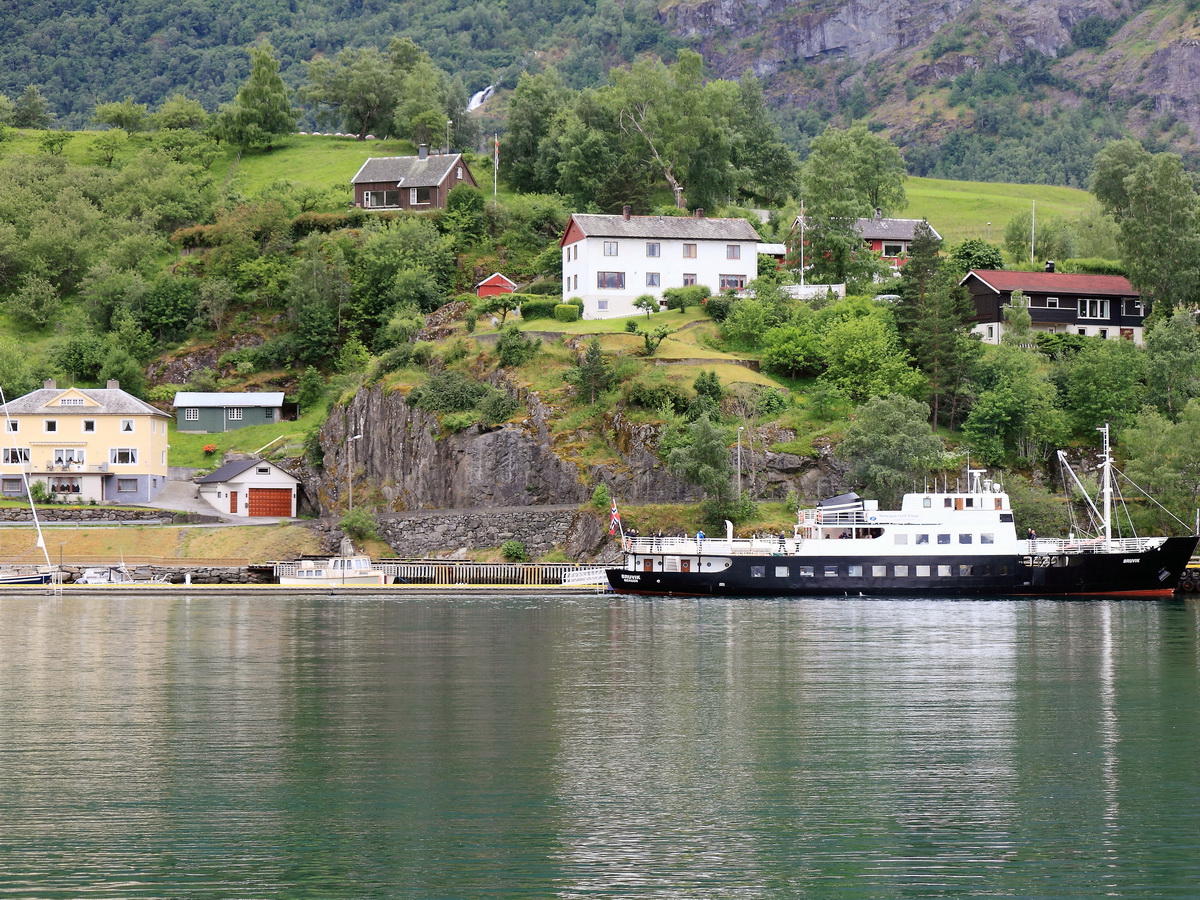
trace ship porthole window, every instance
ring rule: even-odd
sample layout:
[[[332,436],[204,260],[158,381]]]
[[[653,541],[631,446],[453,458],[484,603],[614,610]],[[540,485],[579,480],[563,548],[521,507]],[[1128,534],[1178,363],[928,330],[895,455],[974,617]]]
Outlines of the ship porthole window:
[[[932,501],[930,497],[923,497],[923,508],[931,508],[932,504]]]

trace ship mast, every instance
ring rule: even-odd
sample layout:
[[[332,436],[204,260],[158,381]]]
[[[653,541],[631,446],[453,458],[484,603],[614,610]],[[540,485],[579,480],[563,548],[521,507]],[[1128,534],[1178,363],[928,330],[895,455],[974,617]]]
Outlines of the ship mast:
[[[1105,425],[1097,429],[1103,434],[1103,453],[1101,466],[1104,540],[1106,549],[1111,548],[1112,537],[1111,526],[1111,506],[1112,502],[1111,491],[1112,476],[1111,478],[1112,461],[1110,450],[1110,437],[1109,424],[1105,422]]]

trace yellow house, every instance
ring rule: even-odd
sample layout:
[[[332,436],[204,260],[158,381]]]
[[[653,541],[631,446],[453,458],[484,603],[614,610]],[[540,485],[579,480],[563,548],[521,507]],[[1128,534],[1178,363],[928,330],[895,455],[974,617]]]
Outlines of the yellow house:
[[[0,433],[3,437],[0,459],[0,496],[11,498],[25,496],[27,482],[43,482],[47,491],[61,499],[104,502],[141,502],[151,499],[168,480],[168,415],[120,389],[118,381],[110,380],[105,389],[58,388],[51,378],[43,387],[0,406]]]

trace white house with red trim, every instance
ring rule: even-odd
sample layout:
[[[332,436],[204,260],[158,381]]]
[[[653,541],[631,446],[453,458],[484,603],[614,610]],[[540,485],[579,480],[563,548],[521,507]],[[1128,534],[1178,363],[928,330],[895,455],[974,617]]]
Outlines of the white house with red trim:
[[[662,303],[664,289],[692,285],[704,285],[714,292],[743,289],[757,276],[757,251],[760,239],[754,227],[744,219],[664,216],[633,216],[627,211],[621,215],[573,214],[560,244],[563,254],[563,300],[583,299],[585,320],[629,316],[639,312],[632,303],[638,297],[649,293]]]

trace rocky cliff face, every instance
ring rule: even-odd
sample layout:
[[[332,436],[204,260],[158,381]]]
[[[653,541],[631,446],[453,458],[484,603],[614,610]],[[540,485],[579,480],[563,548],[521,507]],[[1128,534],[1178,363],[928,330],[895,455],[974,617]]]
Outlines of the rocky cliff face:
[[[696,489],[669,472],[653,451],[658,436],[655,426],[632,423],[619,407],[605,417],[603,442],[611,448],[615,458],[603,464],[584,465],[573,458],[571,451],[594,436],[582,432],[555,436],[548,425],[555,412],[532,395],[526,398],[528,414],[523,421],[492,428],[474,426],[454,434],[442,434],[436,417],[410,405],[402,394],[376,386],[360,390],[347,406],[335,409],[319,435],[324,455],[323,472],[311,472],[304,478],[307,497],[321,513],[330,514],[347,506],[348,473],[354,472],[354,502],[381,510],[466,509],[581,504],[589,499],[596,484],[606,484],[615,497],[626,503],[693,502],[699,499]],[[810,499],[838,492],[841,471],[828,452],[812,458],[768,451],[769,444],[794,439],[791,433],[765,433],[755,438],[747,434],[743,459],[744,485],[755,497],[781,499],[793,491]]]

